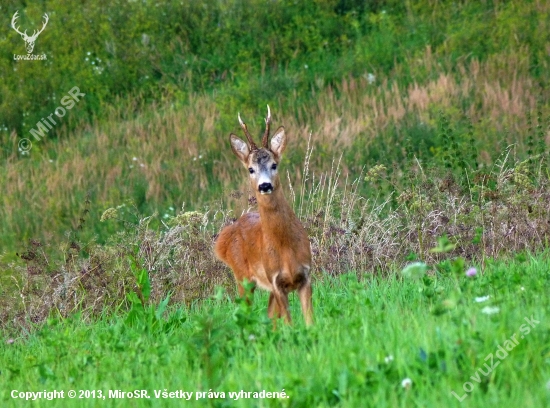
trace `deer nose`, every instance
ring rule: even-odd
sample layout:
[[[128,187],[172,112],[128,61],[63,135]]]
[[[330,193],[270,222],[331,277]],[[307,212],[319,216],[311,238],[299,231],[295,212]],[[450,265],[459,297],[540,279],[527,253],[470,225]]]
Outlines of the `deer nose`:
[[[258,188],[259,188],[259,192],[262,194],[271,194],[273,190],[273,187],[271,183],[265,182],[263,183],[261,183]]]

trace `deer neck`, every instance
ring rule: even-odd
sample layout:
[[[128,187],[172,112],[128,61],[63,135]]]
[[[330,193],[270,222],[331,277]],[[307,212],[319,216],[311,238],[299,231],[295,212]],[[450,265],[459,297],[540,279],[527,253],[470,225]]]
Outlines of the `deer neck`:
[[[271,195],[265,195],[257,194],[257,199],[259,206],[259,210],[261,221],[263,236],[276,237],[280,240],[285,240],[285,238],[292,231],[291,227],[296,217],[292,209],[288,203],[281,188],[276,188]]]

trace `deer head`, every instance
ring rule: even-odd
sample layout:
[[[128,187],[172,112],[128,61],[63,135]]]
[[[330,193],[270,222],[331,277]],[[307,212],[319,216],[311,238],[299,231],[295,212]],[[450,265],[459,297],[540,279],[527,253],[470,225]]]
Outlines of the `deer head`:
[[[49,20],[48,14],[44,14],[43,19],[44,17],[44,22],[42,28],[38,32],[35,30],[32,36],[27,36],[26,31],[22,32],[18,29],[16,25],[16,21],[18,17],[18,11],[16,11],[11,21],[12,27],[17,33],[21,35],[21,36],[25,42],[27,51],[29,54],[32,53],[36,40],[39,35],[45,28]]]
[[[271,114],[268,106],[268,113],[265,119],[266,127],[262,140],[262,147],[259,149],[252,139],[246,125],[242,120],[239,113],[238,117],[240,125],[248,141],[248,144],[233,134],[230,135],[230,141],[233,152],[248,170],[250,174],[250,180],[254,191],[260,193],[261,195],[270,194],[279,186],[279,177],[277,172],[277,168],[286,145],[286,138],[283,126],[279,127],[271,139],[268,147],[268,142],[271,119]]]

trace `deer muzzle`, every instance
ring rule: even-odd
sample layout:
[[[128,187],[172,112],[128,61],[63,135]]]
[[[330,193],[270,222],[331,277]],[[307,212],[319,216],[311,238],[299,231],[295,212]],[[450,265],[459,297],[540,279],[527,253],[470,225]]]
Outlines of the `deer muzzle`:
[[[271,194],[273,190],[273,187],[271,183],[263,182],[265,183],[261,183],[258,187],[260,194]]]

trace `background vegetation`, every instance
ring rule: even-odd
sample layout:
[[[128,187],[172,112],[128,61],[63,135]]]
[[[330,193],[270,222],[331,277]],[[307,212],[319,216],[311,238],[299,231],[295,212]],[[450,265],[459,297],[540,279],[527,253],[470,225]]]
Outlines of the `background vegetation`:
[[[7,23],[0,28],[1,72],[0,112],[1,170],[0,245],[8,259],[30,238],[55,242],[67,231],[77,228],[88,197],[90,216],[80,233],[81,239],[105,242],[115,229],[98,221],[104,209],[132,200],[142,214],[171,214],[186,204],[186,210],[218,207],[244,180],[226,144],[227,134],[237,128],[236,113],[240,111],[253,129],[259,133],[267,102],[272,106],[276,123],[285,125],[293,137],[284,164],[294,182],[300,184],[303,158],[310,131],[314,150],[309,165],[312,173],[324,172],[332,158],[342,154],[342,170],[353,181],[363,169],[383,163],[399,185],[415,157],[423,164],[446,169],[444,159],[462,154],[460,165],[476,170],[491,167],[509,145],[513,145],[513,161],[544,152],[548,145],[549,33],[548,2],[476,2],[326,1],[306,2],[236,1],[184,2],[48,2],[23,5],[15,1],[4,2],[1,11]],[[50,13],[50,22],[39,38],[34,52],[48,55],[47,62],[13,61],[13,53],[24,53],[23,41],[7,24],[15,11],[19,9],[21,27],[40,27],[42,13]],[[41,142],[34,141],[29,132],[39,119],[51,114],[64,94],[77,85],[86,95]],[[17,143],[25,136],[35,142],[29,154],[18,150]],[[367,183],[360,183],[358,190],[366,197],[376,195]],[[238,211],[247,205],[246,198],[230,205]],[[384,194],[395,190],[395,185],[385,189]]]
[[[211,257],[210,248],[218,228],[254,205],[249,192],[240,190],[244,177],[226,145],[226,134],[236,130],[235,112],[241,111],[253,129],[259,133],[266,102],[272,105],[276,123],[284,123],[293,137],[284,165],[288,173],[288,193],[310,233],[318,272],[336,275],[350,270],[387,272],[409,259],[428,259],[436,237],[446,234],[458,245],[454,255],[480,259],[547,247],[550,224],[547,150],[549,134],[548,6],[547,2],[349,2],[343,1],[295,2],[278,1],[172,2],[85,2],[76,9],[72,1],[23,6],[15,1],[1,7],[7,17],[19,9],[21,27],[37,27],[45,10],[51,21],[37,42],[36,53],[46,53],[48,61],[13,61],[11,54],[23,52],[23,42],[7,24],[2,27],[1,87],[2,193],[0,236],[4,300],[21,306],[4,308],[5,317],[25,316],[41,322],[54,307],[66,313],[82,307],[100,312],[106,305],[115,306],[128,290],[116,280],[125,275],[131,288],[135,279],[125,257],[135,256],[148,262],[148,273],[156,269],[153,298],[158,302],[174,286],[177,300],[208,296],[215,284],[232,285],[224,268]],[[35,141],[28,133],[38,120],[52,112],[73,85],[87,94],[43,140]],[[29,153],[16,147],[24,136],[35,142]],[[112,206],[111,219],[101,223],[101,214]],[[84,283],[93,275],[101,282]],[[112,296],[101,296],[108,287]]]
[[[114,389],[163,387],[224,390],[287,389],[289,406],[395,406],[456,404],[451,389],[462,395],[462,385],[531,315],[541,322],[491,374],[483,377],[467,401],[472,406],[548,405],[548,252],[550,233],[550,174],[547,156],[550,143],[550,3],[542,1],[388,1],[323,0],[307,2],[253,0],[205,1],[43,1],[30,4],[8,0],[0,6],[0,133],[0,372],[2,405],[17,404],[6,389]],[[298,318],[296,326],[273,331],[265,317],[265,292],[252,308],[237,298],[231,272],[212,256],[212,246],[219,229],[256,205],[244,172],[229,149],[227,135],[238,130],[237,111],[257,136],[261,133],[267,103],[273,110],[275,126],[284,125],[291,138],[282,166],[286,194],[309,233],[313,254],[314,296],[317,324],[307,332]],[[60,105],[61,98],[76,85],[86,95],[40,142],[28,132]],[[37,41],[34,54],[47,54],[47,61],[14,61],[13,54],[24,54],[24,43],[8,24],[18,9],[21,29],[38,29],[45,11],[51,19]],[[18,144],[24,137],[34,142],[29,152]],[[476,277],[465,277],[466,268],[477,267]],[[142,368],[155,366],[155,378]],[[401,386],[410,377],[413,386]]]

